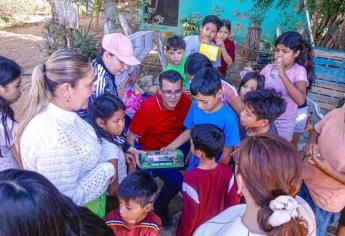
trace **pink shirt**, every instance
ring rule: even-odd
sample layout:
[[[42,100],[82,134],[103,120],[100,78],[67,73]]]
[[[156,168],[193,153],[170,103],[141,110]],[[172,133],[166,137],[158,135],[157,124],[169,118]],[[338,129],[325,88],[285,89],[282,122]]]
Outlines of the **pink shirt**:
[[[222,86],[223,96],[222,101],[230,105],[229,102],[234,99],[238,96],[238,94],[235,88],[229,83],[223,80],[221,80]]]
[[[345,155],[344,157],[345,149],[345,108],[338,108],[328,113],[320,122],[315,125],[315,131],[319,134],[317,142],[321,158],[327,160],[334,170],[345,174]],[[316,205],[325,210],[331,212],[339,212],[345,207],[345,185],[330,177],[318,168],[311,164],[307,164],[305,175],[305,182],[312,197]]]
[[[276,91],[281,92],[287,104],[286,111],[277,119],[291,120],[296,119],[297,115],[298,107],[297,105],[289,95],[282,81],[278,77],[274,79],[270,75],[272,68],[272,64],[268,64],[270,65],[265,66],[261,72],[261,74],[265,76],[265,88],[274,88]],[[286,74],[290,81],[294,84],[299,81],[305,81],[306,83],[306,88],[308,85],[307,74],[306,69],[302,66],[296,63],[291,67],[291,68],[285,71]]]

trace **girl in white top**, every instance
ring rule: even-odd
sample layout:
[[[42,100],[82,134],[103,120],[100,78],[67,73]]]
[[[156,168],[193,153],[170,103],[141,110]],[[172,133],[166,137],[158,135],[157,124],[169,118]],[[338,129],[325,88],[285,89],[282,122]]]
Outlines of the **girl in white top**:
[[[21,80],[21,69],[17,63],[7,58],[0,56],[0,171],[13,168],[16,169],[20,166],[18,155],[15,148],[14,141],[14,136],[16,125],[14,113],[10,105],[17,101],[21,94],[20,88]]]
[[[102,147],[101,156],[102,160],[107,161],[111,161],[115,166],[116,170],[116,174],[113,181],[108,190],[109,194],[115,196],[119,185],[122,181],[127,175],[127,168],[124,154],[121,146],[125,143],[125,136],[123,136],[123,132],[125,125],[125,105],[120,99],[115,96],[111,94],[104,94],[96,98],[91,108],[90,115],[91,123],[95,130],[100,142]]]
[[[16,137],[23,163],[24,169],[36,171],[48,178],[61,192],[69,197],[78,205],[85,205],[102,218],[105,214],[105,192],[109,184],[109,180],[115,173],[114,165],[110,162],[101,162],[101,148],[98,142],[97,137],[92,127],[78,116],[74,111],[79,109],[86,108],[94,87],[94,72],[87,58],[72,49],[62,49],[53,53],[45,63],[35,67],[32,77],[32,83],[22,111]]]
[[[276,236],[290,236],[294,235],[303,236],[309,235],[312,236],[316,235],[315,228],[316,226],[314,214],[309,206],[302,198],[296,197],[298,191],[302,183],[302,160],[296,150],[287,141],[280,137],[265,134],[267,135],[252,136],[242,142],[234,157],[236,164],[235,172],[240,195],[242,193],[247,203],[231,207],[199,227],[195,232],[196,236],[207,235],[222,236],[220,235],[253,236],[263,235]]]

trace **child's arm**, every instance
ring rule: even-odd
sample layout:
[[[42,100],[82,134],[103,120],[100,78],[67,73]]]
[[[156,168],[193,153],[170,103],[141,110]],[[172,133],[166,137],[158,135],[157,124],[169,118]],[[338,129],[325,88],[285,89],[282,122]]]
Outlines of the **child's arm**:
[[[310,135],[308,139],[307,145],[306,145],[304,149],[304,153],[306,157],[311,156],[315,156],[319,154],[317,143],[317,139],[319,135],[315,130],[313,130]]]
[[[225,164],[228,165],[231,159],[231,154],[234,149],[233,147],[225,146],[223,149],[223,150],[219,163]]]
[[[228,103],[239,116],[240,114],[244,108],[244,106],[242,100],[240,96],[237,96],[236,98],[226,102],[228,102]]]
[[[298,106],[300,106],[304,104],[305,103],[306,95],[306,87],[307,85],[305,81],[298,81],[294,84],[290,81],[286,74],[282,64],[280,62],[277,67],[278,67],[278,74],[286,89],[289,95]]]
[[[338,172],[338,171],[332,168],[332,167],[327,160],[326,160],[319,156],[321,155],[315,155],[317,156],[313,156],[308,159],[309,162],[317,167],[330,177],[340,182],[345,185],[345,173]]]
[[[229,67],[234,62],[232,58],[229,54],[225,46],[224,41],[220,39],[216,39],[216,43],[221,49],[221,53],[224,59],[224,60]]]
[[[171,143],[167,146],[166,147],[166,148],[171,149],[175,149],[179,148],[182,144],[186,143],[191,137],[191,130],[189,129],[187,129],[182,133]]]

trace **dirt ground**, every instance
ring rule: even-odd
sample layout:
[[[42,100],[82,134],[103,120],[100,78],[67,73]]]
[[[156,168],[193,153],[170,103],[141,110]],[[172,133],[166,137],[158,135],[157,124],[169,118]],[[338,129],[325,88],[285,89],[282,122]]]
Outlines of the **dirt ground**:
[[[0,30],[0,55],[10,58],[16,61],[24,70],[24,74],[31,73],[34,67],[38,64],[42,63],[46,60],[47,56],[43,53],[42,48],[44,43],[43,39],[41,35],[41,31],[43,26],[42,22],[39,23],[27,24],[23,26],[14,27],[2,30]]]

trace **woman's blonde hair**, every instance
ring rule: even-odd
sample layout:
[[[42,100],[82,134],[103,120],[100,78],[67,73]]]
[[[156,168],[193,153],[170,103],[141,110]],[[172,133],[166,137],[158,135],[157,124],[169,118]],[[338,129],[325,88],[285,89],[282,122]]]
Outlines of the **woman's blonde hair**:
[[[56,51],[50,56],[45,64],[41,64],[35,67],[33,71],[31,85],[21,111],[19,119],[19,125],[16,134],[16,148],[20,151],[19,143],[22,135],[29,122],[38,114],[45,110],[53,97],[59,84],[67,83],[74,87],[79,79],[85,78],[91,67],[88,59],[73,49],[61,49]]]

